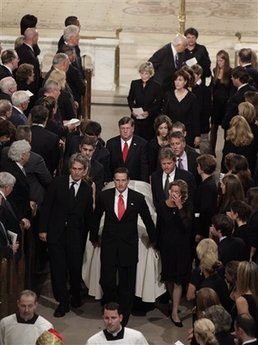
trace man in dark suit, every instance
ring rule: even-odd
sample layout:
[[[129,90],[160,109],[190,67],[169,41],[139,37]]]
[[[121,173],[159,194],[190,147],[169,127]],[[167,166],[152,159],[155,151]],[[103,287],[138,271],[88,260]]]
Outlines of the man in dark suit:
[[[44,200],[41,211],[40,223],[39,227],[40,231],[39,235],[41,240],[47,241],[49,252],[52,286],[55,299],[60,303],[54,313],[54,317],[63,317],[70,309],[70,305],[69,296],[67,288],[67,274],[69,273],[71,292],[71,306],[77,308],[81,306],[81,298],[80,294],[81,286],[81,273],[83,256],[88,232],[90,228],[90,224],[93,214],[93,207],[92,192],[91,188],[83,179],[87,171],[87,162],[83,156],[79,153],[73,155],[70,160],[70,176],[64,176],[56,177],[49,187]]]
[[[176,165],[177,158],[175,154],[170,147],[165,147],[160,150],[159,157],[161,168],[153,173],[151,176],[151,184],[153,200],[154,205],[156,210],[160,202],[168,198],[168,184],[175,180],[182,179],[187,183],[188,187],[189,199],[193,203],[194,198],[194,194],[196,187],[196,183],[193,175],[189,172],[185,170],[177,168]]]
[[[249,254],[246,245],[242,239],[237,237],[233,237],[232,234],[234,225],[232,220],[224,214],[218,214],[212,217],[212,225],[210,231],[212,235],[216,237],[219,241],[218,246],[218,255],[220,260],[224,266],[230,261],[234,260],[238,261],[242,261],[249,260]]]
[[[85,94],[86,88],[86,84],[84,79],[79,68],[74,65],[74,64],[76,57],[75,48],[72,46],[64,45],[59,51],[66,54],[68,57],[70,62],[69,67],[66,73],[66,80],[68,84],[72,91],[74,99],[79,105],[78,114],[81,115],[82,113],[82,98]]]
[[[12,143],[8,152],[8,158],[1,166],[2,171],[8,172],[14,176],[16,180],[16,182],[12,191],[8,196],[8,200],[10,203],[17,217],[18,221],[22,223],[24,227],[28,229],[30,227],[30,223],[29,219],[31,214],[30,201],[30,192],[29,185],[27,181],[26,174],[24,167],[29,160],[31,148],[29,143],[24,140],[19,140]]]
[[[135,291],[136,273],[136,268],[138,260],[138,232],[137,223],[138,215],[140,215],[144,223],[151,243],[156,243],[156,231],[147,204],[143,195],[128,188],[129,179],[129,175],[128,171],[124,166],[115,170],[114,177],[115,188],[109,189],[101,192],[96,207],[94,215],[94,223],[91,234],[90,239],[94,246],[98,245],[98,236],[100,221],[105,211],[105,218],[101,241],[101,274],[100,283],[103,290],[103,302],[106,303],[113,301],[117,301],[120,305],[124,316],[123,325],[126,325],[129,318]],[[118,287],[117,284],[117,272],[118,274]]]
[[[251,315],[246,313],[247,314],[241,314],[237,316],[234,327],[235,329],[235,334],[239,344],[258,345],[257,334],[257,326],[256,322]]]
[[[147,141],[140,137],[134,135],[134,120],[131,118],[126,116],[121,118],[118,123],[120,135],[112,138],[107,141],[106,147],[110,153],[110,176],[113,176],[115,171],[119,167],[125,167],[128,169],[131,180],[136,180],[148,182],[149,180],[148,166]]]
[[[182,132],[178,131],[179,132],[173,132],[170,134],[170,138],[169,140],[170,146],[177,157],[177,168],[185,170],[191,172],[194,176],[196,180],[196,182],[200,182],[200,177],[197,171],[197,165],[196,160],[199,155],[194,149],[190,147],[186,147],[186,142],[184,134]]]
[[[81,25],[79,20],[78,17],[74,16],[70,16],[65,19],[65,27],[63,35],[60,38],[58,44],[58,50],[59,50],[65,45],[73,46],[75,48],[76,58],[73,64],[76,68],[78,68],[81,74],[82,78],[84,78],[84,73],[82,65],[80,50],[79,45],[79,38],[80,38],[79,34]]]
[[[173,76],[176,71],[181,68],[184,63],[185,59],[184,52],[187,47],[187,40],[185,36],[178,34],[172,41],[172,43],[168,43],[153,54],[149,61],[153,64],[155,71],[154,80],[158,82],[162,87],[164,91],[169,91],[172,87],[172,82]]]
[[[89,167],[87,173],[87,174],[91,181],[95,183],[96,189],[96,197],[98,196],[102,189],[104,185],[104,169],[103,165],[94,159],[93,156],[96,149],[97,142],[97,138],[96,137],[92,137],[85,135],[83,138],[81,143],[79,147],[80,151],[80,152],[84,157],[88,159],[89,163]]]
[[[12,49],[8,50],[4,50],[1,55],[1,59],[2,63],[0,66],[0,80],[6,77],[13,77],[13,72],[18,66],[19,59],[17,54],[15,50],[10,50]]]
[[[31,87],[33,87],[34,94],[38,94],[37,93],[40,88],[42,83],[42,79],[41,74],[39,62],[37,55],[36,55],[33,46],[37,45],[38,39],[38,33],[36,28],[27,28],[24,33],[24,43],[16,48],[16,51],[19,57],[20,61],[19,60],[19,65],[26,63],[30,64],[34,66],[34,81],[32,85],[31,83]]]
[[[248,48],[241,48],[238,54],[240,66],[245,67],[249,75],[251,80],[250,80],[249,84],[253,85],[257,90],[258,88],[258,71],[257,67],[252,66],[252,56],[253,54],[252,49]]]
[[[226,114],[222,122],[222,127],[226,130],[229,128],[231,119],[236,115],[238,114],[238,106],[240,103],[245,101],[244,94],[248,91],[256,91],[255,87],[252,86],[248,84],[249,80],[249,75],[245,67],[237,66],[239,67],[234,68],[231,73],[231,77],[233,84],[237,89],[237,92],[232,96],[229,99],[227,106]]]
[[[7,231],[8,229],[12,229],[13,232],[20,234],[20,230],[18,222],[15,214],[9,203],[6,199],[7,197],[12,191],[15,184],[16,180],[14,176],[7,172],[0,172],[0,232],[0,256],[8,259],[14,255],[17,251],[19,247],[19,242],[11,243],[8,236]]]
[[[30,100],[30,98],[25,90],[21,90],[13,93],[11,97],[12,103],[13,104],[12,113],[10,120],[16,127],[20,125],[26,125],[28,121],[27,117],[24,113],[28,107]]]
[[[17,92],[17,84],[14,78],[9,76],[10,77],[6,77],[0,80],[0,99],[6,99],[11,102],[11,96],[16,90]]]
[[[44,106],[38,105],[40,106],[34,106],[31,111],[32,124],[31,128],[32,134],[32,140],[31,144],[33,152],[37,153],[42,156],[51,175],[53,176],[54,172],[57,168],[59,163],[59,140],[57,135],[44,128],[46,124],[48,116],[48,110]]]

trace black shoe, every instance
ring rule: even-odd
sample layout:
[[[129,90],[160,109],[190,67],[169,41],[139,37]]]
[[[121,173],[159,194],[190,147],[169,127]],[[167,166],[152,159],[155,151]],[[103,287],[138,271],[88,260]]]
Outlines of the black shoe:
[[[179,328],[183,327],[183,323],[180,321],[174,321],[171,315],[169,316],[171,321],[172,321],[172,324],[173,322],[176,327],[181,327]]]
[[[77,308],[81,307],[82,303],[80,298],[72,296],[71,299],[71,305],[73,308]]]
[[[66,316],[64,315],[70,311],[70,309],[68,305],[66,305],[60,303],[56,309],[54,313],[54,317],[61,317]]]

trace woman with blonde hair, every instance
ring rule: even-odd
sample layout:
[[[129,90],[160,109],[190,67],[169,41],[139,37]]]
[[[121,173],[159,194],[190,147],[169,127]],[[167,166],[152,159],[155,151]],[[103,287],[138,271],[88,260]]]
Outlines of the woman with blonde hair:
[[[236,293],[238,296],[235,301],[235,307],[232,313],[232,317],[234,321],[237,315],[244,314],[250,314],[258,324],[258,267],[256,263],[252,261],[248,262],[249,261],[243,261],[239,263],[237,271],[236,289]]]
[[[131,111],[131,116],[135,121],[135,134],[142,137],[148,141],[152,139],[155,135],[153,125],[155,118],[159,115],[161,107],[162,101],[163,92],[160,85],[153,79],[155,73],[153,65],[150,61],[141,64],[139,68],[140,79],[134,80],[132,81],[127,99],[128,101],[128,105]],[[139,108],[141,111],[139,114]]]
[[[219,345],[215,335],[215,327],[212,321],[206,318],[203,318],[196,321],[195,320],[194,327],[194,333],[197,343],[201,345]]]
[[[189,300],[194,300],[196,296],[196,291],[200,289],[199,288],[204,277],[199,266],[192,270],[192,272],[190,282],[189,282],[186,296],[188,301]],[[213,239],[207,238],[206,239],[202,239],[198,244],[196,248],[197,259],[201,261],[204,256],[208,253],[213,253],[217,258],[218,260],[218,248],[216,243]]]
[[[48,81],[52,80],[58,83],[61,89],[60,96],[59,94],[58,101],[58,111],[60,118],[61,116],[61,121],[68,120],[77,117],[77,112],[78,104],[74,99],[72,92],[66,81],[66,73],[63,71],[57,70],[53,70],[50,74],[47,80]]]
[[[200,268],[204,278],[200,285],[200,288],[208,287],[214,290],[218,295],[220,301],[224,308],[228,311],[230,311],[232,304],[229,297],[229,292],[225,280],[221,278],[221,277],[218,273],[218,271],[222,266],[221,262],[218,259],[217,255],[213,253],[206,253],[201,260],[200,264]]]
[[[225,172],[224,162],[225,156],[229,153],[233,153],[240,154],[246,157],[248,161],[250,170],[253,176],[254,174],[257,157],[257,152],[258,148],[257,146],[257,142],[254,138],[251,128],[247,121],[243,116],[237,115],[232,118],[230,122],[230,128],[228,129],[226,139],[224,144],[222,160],[221,164],[221,168],[222,172]]]

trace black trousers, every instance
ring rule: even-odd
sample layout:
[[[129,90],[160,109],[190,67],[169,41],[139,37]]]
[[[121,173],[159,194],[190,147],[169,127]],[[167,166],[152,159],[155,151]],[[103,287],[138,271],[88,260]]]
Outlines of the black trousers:
[[[67,305],[69,302],[69,296],[67,286],[67,278],[69,277],[71,292],[72,296],[80,300],[81,280],[81,275],[83,255],[85,248],[85,238],[81,237],[79,231],[67,227],[66,226],[60,239],[57,243],[48,243],[51,278],[53,292],[55,299],[59,302]]]
[[[106,263],[104,259],[101,262],[101,275],[100,282],[103,292],[103,303],[115,302],[119,303],[122,312],[124,316],[124,319],[128,319],[131,312],[134,297],[135,293],[136,273],[136,269],[137,263],[132,265],[123,267],[118,264],[119,263],[114,264]]]

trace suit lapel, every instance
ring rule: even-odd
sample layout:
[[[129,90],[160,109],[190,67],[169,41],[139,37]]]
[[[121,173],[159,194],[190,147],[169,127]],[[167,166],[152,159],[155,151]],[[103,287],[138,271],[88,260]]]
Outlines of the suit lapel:
[[[126,160],[127,163],[131,157],[134,157],[134,153],[137,148],[137,141],[136,141],[134,136],[133,136],[130,147],[129,148],[128,154]]]

